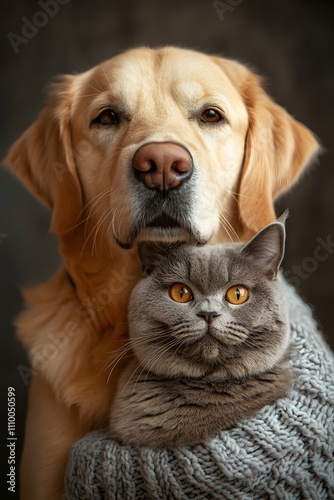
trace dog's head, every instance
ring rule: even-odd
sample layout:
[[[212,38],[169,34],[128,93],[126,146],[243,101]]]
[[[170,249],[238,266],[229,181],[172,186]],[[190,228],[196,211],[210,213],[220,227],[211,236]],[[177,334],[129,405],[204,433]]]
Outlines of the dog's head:
[[[54,86],[51,99],[36,121],[14,144],[6,160],[7,164],[36,196],[53,211],[52,230],[62,236],[80,232],[96,243],[97,233],[109,247],[132,248],[138,241],[186,241],[199,244],[251,236],[275,219],[273,200],[295,181],[318,147],[316,140],[307,129],[271,100],[262,88],[260,78],[243,65],[233,61],[171,47],[156,50],[141,48],[126,52],[82,74],[64,77]]]

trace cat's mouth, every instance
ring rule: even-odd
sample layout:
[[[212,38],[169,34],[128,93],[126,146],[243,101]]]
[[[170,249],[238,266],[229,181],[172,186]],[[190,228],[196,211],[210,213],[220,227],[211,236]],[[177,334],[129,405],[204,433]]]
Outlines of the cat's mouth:
[[[200,346],[200,351],[204,361],[209,362],[215,362],[221,355],[221,350],[219,347],[219,341],[212,335],[208,332],[205,337],[202,341]]]
[[[218,330],[212,325],[206,325],[208,327],[198,332],[198,335],[194,336],[186,341],[183,339],[176,349],[180,355],[186,357],[190,360],[208,364],[216,367],[221,364],[227,359],[234,355],[235,351],[235,346],[239,344],[242,340],[231,335],[226,331],[222,332],[219,328]]]
[[[216,365],[224,358],[224,353],[226,350],[227,346],[223,345],[222,341],[213,333],[209,325],[207,330],[200,333],[197,338],[193,338],[186,341],[183,339],[180,344],[177,344],[176,351],[180,356],[188,358],[189,360]]]

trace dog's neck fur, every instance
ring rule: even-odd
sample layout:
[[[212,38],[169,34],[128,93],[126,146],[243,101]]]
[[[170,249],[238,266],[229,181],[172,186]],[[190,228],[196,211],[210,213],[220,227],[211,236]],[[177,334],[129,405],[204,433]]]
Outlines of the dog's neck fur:
[[[60,250],[64,260],[64,265],[77,294],[79,300],[83,306],[81,312],[87,322],[89,321],[94,329],[101,331],[110,326],[115,326],[115,321],[126,321],[127,301],[132,289],[140,276],[140,265],[136,254],[138,249],[124,250],[118,247],[115,242],[110,249],[110,243],[102,246],[101,251],[94,250],[92,246],[87,244],[81,233],[77,232],[60,237]]]

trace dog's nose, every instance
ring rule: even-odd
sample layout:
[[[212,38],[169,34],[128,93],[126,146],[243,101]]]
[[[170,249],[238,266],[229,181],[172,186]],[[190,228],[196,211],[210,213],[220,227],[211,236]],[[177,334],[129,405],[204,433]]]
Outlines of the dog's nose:
[[[139,148],[135,153],[133,159],[133,166],[136,177],[149,189],[157,189],[164,193],[171,189],[177,188],[187,179],[191,176],[193,167],[192,157],[188,151],[182,146],[169,142],[161,143],[148,143]]]

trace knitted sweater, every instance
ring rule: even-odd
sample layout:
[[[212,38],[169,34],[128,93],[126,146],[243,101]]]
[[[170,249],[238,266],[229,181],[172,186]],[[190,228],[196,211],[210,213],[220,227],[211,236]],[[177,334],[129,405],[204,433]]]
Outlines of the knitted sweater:
[[[273,405],[264,407],[255,417],[243,420],[232,429],[221,431],[219,435],[203,444],[177,449],[154,450],[121,445],[109,439],[107,429],[90,433],[75,444],[70,455],[66,476],[66,500],[113,500],[232,499],[252,500],[257,499],[309,499],[320,500],[334,499],[334,358],[317,327],[310,308],[304,304],[291,286],[286,285],[286,293],[289,301],[291,333],[293,348],[291,357],[294,374],[294,386],[289,395]]]

